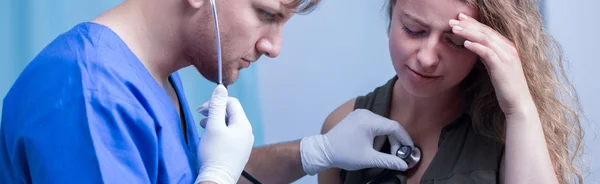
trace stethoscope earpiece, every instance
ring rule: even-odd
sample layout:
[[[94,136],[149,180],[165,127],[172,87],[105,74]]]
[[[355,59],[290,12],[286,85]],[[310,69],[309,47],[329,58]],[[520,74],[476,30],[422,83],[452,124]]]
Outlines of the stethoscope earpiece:
[[[421,149],[416,146],[414,146],[414,148],[409,147],[411,146],[406,146],[402,145],[396,152],[396,156],[397,156],[402,159],[407,163],[408,169],[409,169],[417,165],[421,158]]]

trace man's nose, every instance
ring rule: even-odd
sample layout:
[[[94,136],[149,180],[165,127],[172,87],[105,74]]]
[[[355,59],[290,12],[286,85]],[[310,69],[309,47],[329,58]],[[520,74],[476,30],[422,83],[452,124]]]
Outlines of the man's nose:
[[[256,47],[259,52],[264,54],[269,57],[274,58],[278,56],[280,52],[280,38],[273,38],[269,39],[267,38],[263,38],[259,40]]]

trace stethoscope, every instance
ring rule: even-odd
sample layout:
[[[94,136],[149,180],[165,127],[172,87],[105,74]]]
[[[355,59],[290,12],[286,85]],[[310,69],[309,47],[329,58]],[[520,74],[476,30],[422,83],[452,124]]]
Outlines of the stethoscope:
[[[396,152],[396,156],[404,160],[407,164],[407,169],[414,168],[412,167],[416,166],[421,159],[422,154],[420,148],[416,146],[413,148],[409,147],[411,146],[406,146],[402,145]],[[383,179],[393,170],[385,169],[367,181],[366,184],[372,184],[376,183],[381,182],[381,179]]]
[[[216,46],[218,65],[218,84],[223,84],[222,73],[222,66],[221,47],[220,34],[217,13],[215,0],[210,0],[212,11],[215,29],[215,34]],[[421,157],[421,150],[417,147],[412,148],[409,146],[402,146],[396,151],[395,155],[404,160],[407,164],[408,168],[412,168],[420,161]],[[254,184],[260,184],[262,183],[244,170],[242,172],[242,176]],[[380,178],[376,176],[372,181],[378,180],[376,179]],[[380,173],[381,177],[385,174],[384,172]]]
[[[412,168],[420,161],[422,154],[421,156],[421,151],[419,147],[415,146],[412,148],[409,146],[401,146],[396,152],[396,156],[404,160],[407,164],[408,169]]]

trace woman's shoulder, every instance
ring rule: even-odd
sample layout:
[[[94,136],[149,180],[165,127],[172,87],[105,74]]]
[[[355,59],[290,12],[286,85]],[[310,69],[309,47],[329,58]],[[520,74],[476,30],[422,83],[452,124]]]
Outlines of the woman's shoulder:
[[[362,101],[371,101],[375,99],[378,99],[391,100],[387,98],[391,98],[391,93],[392,95],[394,85],[398,79],[398,78],[399,77],[395,76],[390,79],[381,85],[368,92],[367,94],[361,95],[357,97],[356,98],[358,104],[356,105],[360,105],[360,103],[365,103]]]
[[[355,104],[356,98],[352,98],[343,104],[338,107],[328,115],[322,127],[321,133],[325,133],[327,132],[354,110],[354,106]]]
[[[366,94],[355,97],[347,101],[338,107],[328,115],[323,125],[322,129],[322,133],[326,133],[328,131],[343,119],[350,113],[357,109],[366,109],[383,116],[386,117],[388,116],[387,112],[389,112],[389,103],[391,103],[391,97],[392,89],[394,84],[397,79],[397,76],[392,77],[392,78],[382,85],[377,87],[371,91]]]

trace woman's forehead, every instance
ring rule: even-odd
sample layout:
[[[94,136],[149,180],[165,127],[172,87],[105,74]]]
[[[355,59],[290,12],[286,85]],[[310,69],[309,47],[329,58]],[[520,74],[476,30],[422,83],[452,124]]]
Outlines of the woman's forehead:
[[[401,11],[399,15],[406,14],[412,15],[412,17],[416,17],[422,19],[422,21],[439,21],[441,20],[446,21],[450,19],[457,19],[459,13],[463,13],[471,17],[478,18],[478,13],[476,8],[468,4],[463,0],[398,0],[397,5],[394,9],[397,11]]]

